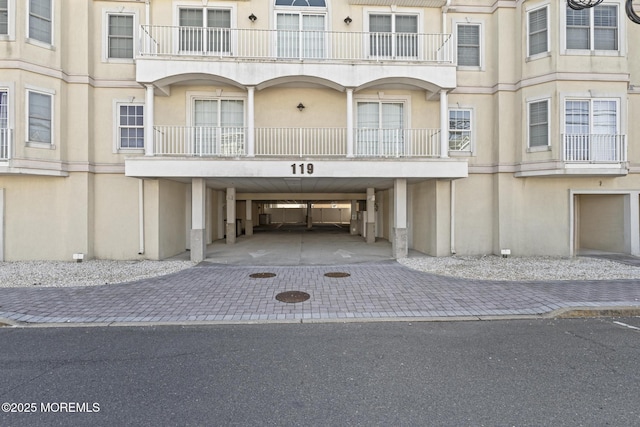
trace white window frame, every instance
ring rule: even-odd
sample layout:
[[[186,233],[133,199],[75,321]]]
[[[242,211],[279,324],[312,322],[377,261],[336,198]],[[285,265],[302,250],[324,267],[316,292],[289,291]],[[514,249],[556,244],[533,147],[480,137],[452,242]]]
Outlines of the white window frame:
[[[180,9],[202,9],[203,11],[216,9],[229,10],[230,12],[230,30],[237,29],[237,5],[230,2],[214,2],[210,1],[206,2],[197,2],[181,0],[173,3],[174,8],[173,25],[175,27],[180,27]],[[232,56],[237,50],[237,32],[231,31],[229,51],[223,54],[226,56]],[[174,49],[175,52],[180,52],[180,38],[176,37]],[[209,54],[213,56],[219,56],[220,52],[210,52]],[[205,20],[206,13],[202,15]]]
[[[15,41],[15,9],[16,11],[15,4],[15,0],[7,0],[7,20],[8,18],[7,27],[7,33],[0,34],[0,41]]]
[[[128,9],[119,10],[113,9],[103,9],[103,16],[102,39],[102,61],[108,63],[133,63],[139,48],[137,30],[139,26],[139,15],[136,10]],[[133,16],[133,58],[113,58],[109,57],[109,20],[110,16]]]
[[[449,140],[447,145],[447,149],[450,155],[454,156],[467,155],[472,155],[476,152],[475,145],[475,137],[476,133],[475,128],[475,111],[473,108],[469,107],[454,105],[456,106],[450,106],[447,111],[447,124],[450,136],[452,130],[449,125],[450,119],[450,113],[453,111],[465,111],[469,112],[470,129],[469,127],[470,139],[469,148],[465,150],[452,150],[449,145]],[[457,129],[453,129],[454,131]]]
[[[543,57],[549,56],[551,49],[551,43],[550,34],[551,30],[550,25],[550,7],[548,3],[540,5],[535,5],[527,8],[526,13],[526,20],[525,24],[526,28],[526,39],[527,59],[530,60],[537,59]],[[534,54],[530,54],[530,43],[531,29],[529,28],[530,24],[530,17],[531,13],[537,12],[543,9],[546,9],[546,37],[547,47],[546,51],[541,52]]]
[[[417,29],[416,33],[417,39],[417,55],[416,60],[420,60],[423,52],[421,39],[417,35],[424,33],[424,9],[419,8],[397,7],[392,7],[391,9],[388,7],[365,7],[362,12],[363,32],[370,33],[370,23],[369,16],[373,14],[378,15],[389,15],[394,17],[398,15],[402,15],[417,16]],[[364,44],[364,57],[367,58],[371,56],[370,43],[367,38]],[[401,58],[406,58],[410,61],[414,57],[398,57]],[[394,30],[391,34],[397,34]]]
[[[55,5],[55,0],[49,0],[51,3],[51,42],[49,43],[39,40],[35,38],[31,37],[30,22],[30,0],[24,0],[27,5],[26,22],[26,26],[27,42],[31,43],[38,46],[51,49],[55,44]]]
[[[8,137],[9,149],[8,155],[12,155],[15,149],[15,119],[14,115],[15,103],[15,83],[11,82],[6,82],[0,81],[0,92],[7,92],[7,128],[10,129]]]
[[[25,146],[33,148],[56,149],[56,126],[55,119],[56,121],[55,108],[55,96],[56,94],[54,90],[47,89],[29,86],[27,85],[25,93]],[[51,116],[50,138],[51,140],[49,143],[29,140],[29,127],[30,123],[29,116],[30,113],[29,108],[30,93],[34,93],[49,96],[50,100]]]
[[[616,103],[616,109],[617,113],[616,120],[616,127],[618,130],[618,134],[625,134],[622,130],[622,101],[623,97],[613,95],[609,96],[581,96],[578,95],[574,96],[567,96],[562,98],[562,124],[563,134],[567,134],[566,127],[566,113],[567,115],[566,106],[567,102],[572,101],[584,101],[589,102],[590,109],[589,112],[589,134],[593,134],[593,110],[592,106],[595,101],[612,101]]]
[[[526,100],[526,136],[527,152],[551,151],[551,113],[552,105],[550,97],[539,97]],[[547,126],[547,144],[545,145],[531,146],[531,120],[530,122],[531,105],[540,102],[547,102],[547,116],[546,120]]]
[[[624,11],[624,0],[607,0],[600,5],[603,6],[617,6],[618,20],[618,50],[594,50],[593,37],[594,28],[593,21],[593,8],[588,9],[590,14],[590,21],[591,43],[590,49],[568,49],[566,41],[567,30],[566,9],[566,2],[559,3],[560,13],[560,27],[561,51],[563,55],[608,56],[624,56],[626,53],[626,38],[627,18]]]
[[[120,106],[143,106],[143,123],[142,127],[146,134],[147,113],[146,106],[144,102],[137,101],[129,99],[117,99],[113,101],[113,153],[144,153],[145,149],[144,146],[131,148],[121,146],[120,133]],[[144,137],[144,144],[147,140],[147,134]]]
[[[485,69],[484,58],[484,22],[480,21],[470,20],[471,21],[463,20],[459,20],[457,21],[453,21],[455,44],[454,44],[456,52],[455,53],[456,62],[457,64],[458,50],[458,39],[457,41],[458,33],[458,25],[473,25],[479,27],[479,41],[479,65],[472,66],[464,65],[457,65],[458,70],[474,70],[481,71]]]
[[[382,92],[380,92],[376,95],[362,95],[354,96],[353,102],[354,120],[354,129],[358,130],[358,103],[369,103],[373,102],[384,103],[399,103],[403,104],[403,130],[411,129],[411,96],[395,95],[386,95]],[[405,147],[406,150],[407,141],[404,141]],[[358,141],[353,141],[357,144]],[[379,126],[378,129],[382,129]]]

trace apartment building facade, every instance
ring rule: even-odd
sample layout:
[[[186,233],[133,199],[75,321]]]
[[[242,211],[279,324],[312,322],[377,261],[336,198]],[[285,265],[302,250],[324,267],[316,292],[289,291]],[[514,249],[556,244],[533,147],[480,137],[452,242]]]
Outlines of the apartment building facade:
[[[303,204],[340,202],[349,206],[350,231],[370,243],[381,237],[392,242],[392,256],[401,258],[412,248],[430,255],[491,254],[573,256],[587,249],[640,255],[640,46],[640,27],[626,20],[623,0],[606,0],[595,8],[576,11],[554,0],[60,0],[0,0],[0,260],[72,259],[73,254],[109,259],[163,259],[190,249],[193,261],[205,259],[206,245],[221,238],[234,245],[238,230],[250,237],[269,203],[290,199]]]

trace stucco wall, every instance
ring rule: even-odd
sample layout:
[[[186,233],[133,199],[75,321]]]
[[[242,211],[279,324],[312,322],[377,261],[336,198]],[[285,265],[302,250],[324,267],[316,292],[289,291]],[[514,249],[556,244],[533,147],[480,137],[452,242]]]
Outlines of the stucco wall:
[[[159,227],[159,258],[162,259],[176,255],[185,251],[186,233],[186,191],[191,188],[187,185],[175,181],[165,180],[159,180],[159,200],[158,213],[159,219],[158,223]]]
[[[624,195],[588,195],[584,194],[578,196],[579,202],[579,211],[578,244],[578,249],[590,249],[613,252],[624,252],[625,248],[624,225]]]

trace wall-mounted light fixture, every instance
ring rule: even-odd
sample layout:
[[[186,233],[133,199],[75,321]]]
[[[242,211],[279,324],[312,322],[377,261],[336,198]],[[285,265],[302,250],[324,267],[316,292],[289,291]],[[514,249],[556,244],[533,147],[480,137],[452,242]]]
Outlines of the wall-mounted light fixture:
[[[352,21],[352,20],[348,15],[344,20],[344,21],[348,26]]]
[[[300,111],[302,111],[305,107],[302,103],[301,101],[297,106],[296,108]]]
[[[248,18],[251,22],[255,22],[257,19],[257,17],[252,13],[251,14]]]

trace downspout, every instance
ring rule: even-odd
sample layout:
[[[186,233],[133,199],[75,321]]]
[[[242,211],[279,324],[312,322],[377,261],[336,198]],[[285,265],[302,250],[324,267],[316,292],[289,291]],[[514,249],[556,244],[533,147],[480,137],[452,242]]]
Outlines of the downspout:
[[[144,242],[145,244],[144,225],[145,227],[144,218],[144,179],[139,179],[139,250],[138,255],[143,255],[145,252],[145,247]]]
[[[146,0],[145,5],[145,24],[147,28],[149,27],[150,23],[150,0]],[[447,0],[449,1],[451,0]]]
[[[451,180],[450,183],[450,236],[451,254],[454,255],[456,254],[455,241],[455,180]]]
[[[442,8],[442,33],[446,35],[446,22],[447,14],[450,4],[451,4],[451,0],[446,0],[445,4]]]

